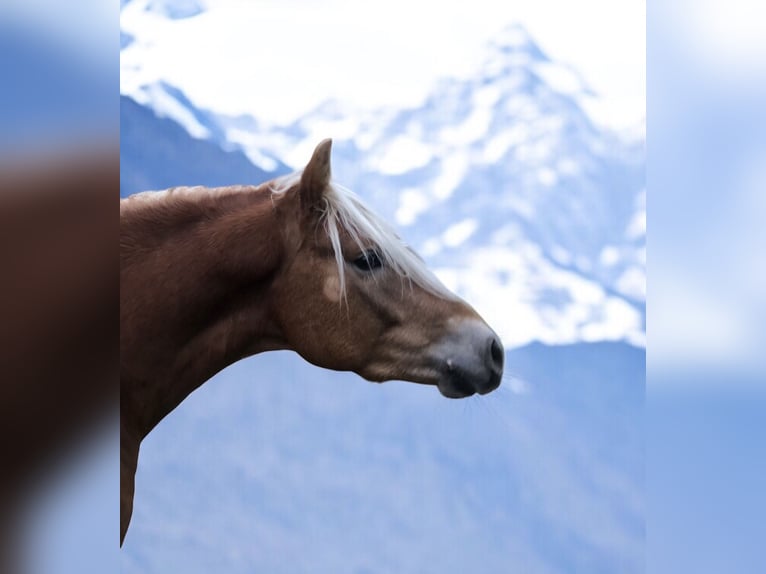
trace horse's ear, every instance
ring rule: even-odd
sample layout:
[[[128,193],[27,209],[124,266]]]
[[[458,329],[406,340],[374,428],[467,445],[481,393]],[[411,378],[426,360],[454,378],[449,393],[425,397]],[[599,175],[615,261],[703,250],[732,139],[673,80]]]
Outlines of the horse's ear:
[[[312,208],[321,205],[322,198],[325,191],[329,185],[331,177],[331,155],[332,139],[325,139],[319,143],[315,149],[311,158],[304,170],[301,179],[301,203],[304,208]]]

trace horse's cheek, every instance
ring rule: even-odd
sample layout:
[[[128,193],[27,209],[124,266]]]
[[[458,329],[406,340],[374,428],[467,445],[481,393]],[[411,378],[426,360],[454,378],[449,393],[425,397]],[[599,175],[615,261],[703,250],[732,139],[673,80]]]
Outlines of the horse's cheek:
[[[329,369],[346,371],[359,369],[361,358],[365,353],[363,344],[367,337],[360,325],[351,319],[347,308],[339,302],[332,302],[326,299],[313,305],[299,305],[293,308],[295,319],[291,326],[291,345],[303,358],[316,365]]]
[[[280,327],[289,347],[314,364],[321,364],[331,348],[330,342],[333,338],[328,327],[328,307],[332,305],[322,294],[322,284],[311,274],[295,274],[285,286],[280,289],[275,299],[275,313],[279,318]]]

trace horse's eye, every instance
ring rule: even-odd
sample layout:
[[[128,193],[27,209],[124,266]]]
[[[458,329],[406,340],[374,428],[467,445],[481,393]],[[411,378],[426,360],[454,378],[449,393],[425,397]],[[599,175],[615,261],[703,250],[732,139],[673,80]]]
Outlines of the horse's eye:
[[[356,268],[362,271],[369,272],[373,271],[382,267],[383,263],[378,253],[374,250],[370,250],[365,252],[351,262]]]

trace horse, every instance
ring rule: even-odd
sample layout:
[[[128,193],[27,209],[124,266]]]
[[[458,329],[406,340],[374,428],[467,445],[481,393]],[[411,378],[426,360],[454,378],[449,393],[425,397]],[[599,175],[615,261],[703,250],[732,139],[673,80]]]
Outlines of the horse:
[[[18,572],[24,548],[31,549],[27,521],[38,522],[49,510],[49,492],[71,468],[71,459],[88,449],[116,418],[118,390],[118,268],[114,250],[118,233],[116,216],[119,190],[119,155],[114,141],[100,140],[71,144],[66,151],[56,148],[16,150],[0,157],[0,260],[3,270],[0,291],[0,445],[0,572]]]
[[[255,186],[183,187],[157,192],[143,192],[120,201],[121,545],[130,522],[140,444],[153,428],[192,392],[219,371],[240,359],[270,350],[293,350],[312,364],[332,370],[351,371],[372,382],[399,380],[436,386],[443,396],[456,399],[491,392],[500,385],[505,351],[497,335],[470,305],[448,290],[383,219],[368,209],[358,196],[331,179],[331,139],[318,144],[303,171]]]

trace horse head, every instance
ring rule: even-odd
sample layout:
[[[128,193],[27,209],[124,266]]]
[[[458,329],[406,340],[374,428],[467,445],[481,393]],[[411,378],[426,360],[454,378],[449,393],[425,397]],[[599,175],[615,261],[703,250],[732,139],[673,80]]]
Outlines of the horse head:
[[[271,287],[272,313],[288,346],[314,365],[336,370],[352,371],[371,381],[402,380],[437,386],[444,397],[458,398],[487,393],[497,388],[502,378],[504,351],[498,336],[470,305],[449,291],[427,268],[423,260],[401,240],[387,223],[367,208],[357,196],[331,180],[331,140],[324,140],[316,148],[303,172],[274,183],[275,212],[280,221],[283,259]]]

